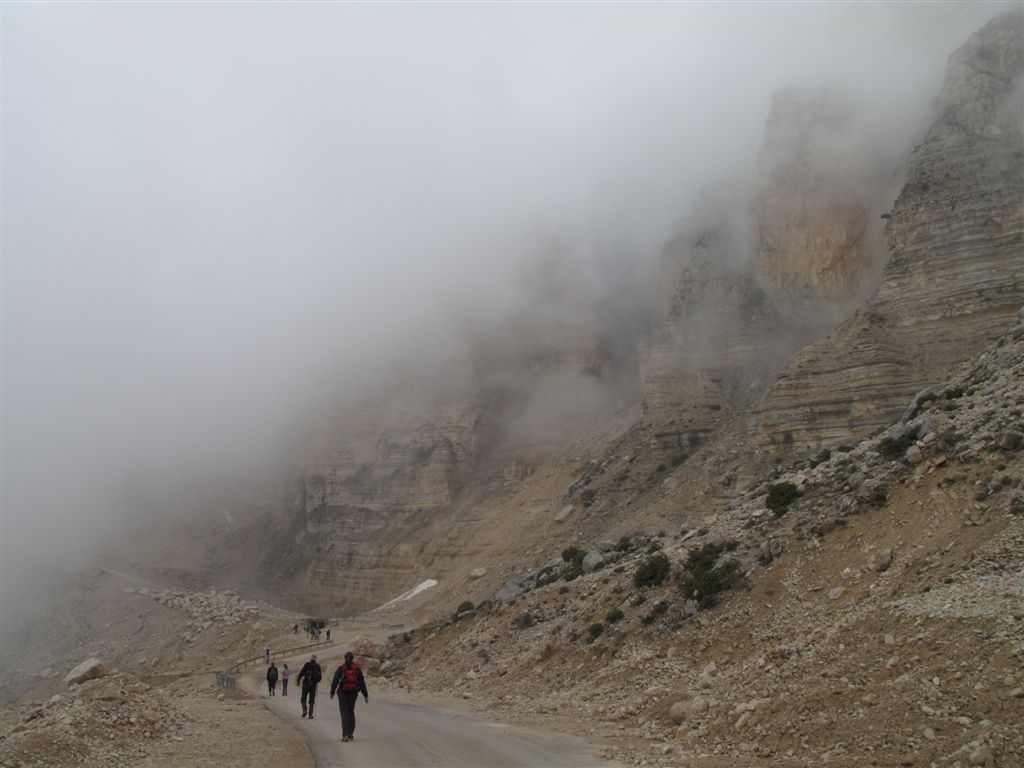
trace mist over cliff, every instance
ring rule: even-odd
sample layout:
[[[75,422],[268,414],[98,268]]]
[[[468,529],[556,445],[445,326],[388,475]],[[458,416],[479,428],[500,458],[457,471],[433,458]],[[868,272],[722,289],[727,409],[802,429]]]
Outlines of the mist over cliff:
[[[614,410],[635,390],[636,341],[653,315],[661,247],[710,183],[735,178],[738,197],[749,193],[772,94],[781,87],[833,86],[842,92],[863,140],[896,159],[924,134],[949,51],[1002,5],[976,3],[939,5],[564,5],[4,5],[3,14],[3,554],[5,578],[19,563],[75,551],[126,516],[176,507],[176,493],[212,478],[275,474],[305,466],[308,434],[339,403],[391,379],[394,360],[430,365],[475,339],[477,355],[500,352],[488,393],[501,392],[520,377],[515,339],[562,335],[575,356],[545,358],[544,370],[572,377],[592,364],[585,351],[598,348],[621,374],[611,399],[604,390],[582,400],[571,390],[582,423]],[[526,399],[507,398],[506,411],[517,419],[502,436],[512,448],[532,442],[565,396],[556,376]]]

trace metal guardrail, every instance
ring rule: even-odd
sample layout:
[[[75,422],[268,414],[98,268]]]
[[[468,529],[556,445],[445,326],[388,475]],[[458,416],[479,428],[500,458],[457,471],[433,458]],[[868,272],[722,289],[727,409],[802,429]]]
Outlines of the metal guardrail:
[[[232,690],[236,688],[235,676],[245,667],[251,664],[262,663],[266,658],[266,654],[260,654],[237,662],[223,671],[216,673],[217,687]],[[298,652],[312,648],[318,648],[328,644],[327,640],[321,640],[317,642],[270,652],[271,661],[277,657],[288,656]]]

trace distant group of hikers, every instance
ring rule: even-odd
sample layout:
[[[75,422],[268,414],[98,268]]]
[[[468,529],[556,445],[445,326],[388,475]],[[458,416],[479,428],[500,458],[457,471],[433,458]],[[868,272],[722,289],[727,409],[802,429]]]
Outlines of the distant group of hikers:
[[[354,655],[351,651],[345,653],[343,663],[336,670],[332,679],[329,698],[333,699],[337,692],[342,726],[342,742],[353,741],[355,726],[355,705],[360,692],[368,704],[368,693],[363,673],[359,666],[354,660]],[[301,688],[300,702],[302,710],[302,718],[314,719],[314,712],[317,688],[322,679],[322,669],[315,654],[302,667],[296,678]],[[280,671],[272,661],[266,673],[266,679],[270,696],[275,696],[276,683],[280,677],[282,681],[282,695],[286,697],[290,672],[286,662]]]

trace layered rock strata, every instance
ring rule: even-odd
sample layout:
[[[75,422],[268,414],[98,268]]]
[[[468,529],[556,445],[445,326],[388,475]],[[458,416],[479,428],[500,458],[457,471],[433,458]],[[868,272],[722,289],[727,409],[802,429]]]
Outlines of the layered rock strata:
[[[1024,146],[1022,104],[1024,77],[1024,13],[1014,10],[991,21],[950,57],[937,119],[911,157],[907,181],[893,207],[885,235],[891,256],[878,289],[862,309],[828,338],[806,347],[780,375],[750,420],[753,436],[761,444],[825,444],[865,433],[891,420],[918,389],[950,375],[958,364],[972,356],[980,346],[1006,330],[1024,299]]]
[[[683,233],[668,243],[663,251],[658,303],[660,320],[640,350],[645,419],[653,428],[658,442],[667,448],[677,447],[685,434],[714,431],[724,415],[743,407],[751,392],[761,391],[772,374],[800,345],[832,329],[875,286],[885,255],[878,215],[894,178],[893,168],[839,94],[823,89],[808,91],[781,90],[773,99],[760,154],[757,178],[749,203],[735,190],[719,188],[702,200]]]

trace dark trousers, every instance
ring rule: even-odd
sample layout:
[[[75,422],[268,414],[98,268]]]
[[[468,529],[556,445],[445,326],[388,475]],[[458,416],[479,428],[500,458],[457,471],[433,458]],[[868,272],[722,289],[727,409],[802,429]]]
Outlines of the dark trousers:
[[[314,709],[316,694],[316,686],[309,686],[303,685],[300,698],[303,714],[307,714],[311,717],[314,713]]]
[[[276,680],[268,680],[269,696],[275,696]]]
[[[353,736],[356,724],[355,713],[355,709],[356,703],[359,693],[358,691],[339,691],[338,699],[341,718],[343,736]]]
[[[283,677],[282,682],[282,695],[287,697],[288,687],[288,679]]]

